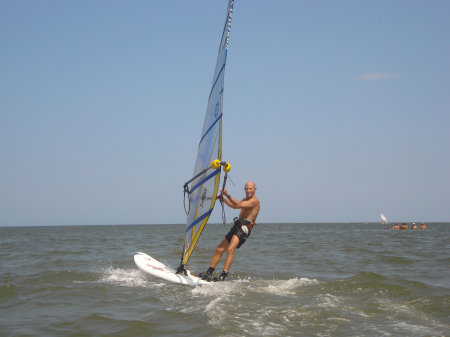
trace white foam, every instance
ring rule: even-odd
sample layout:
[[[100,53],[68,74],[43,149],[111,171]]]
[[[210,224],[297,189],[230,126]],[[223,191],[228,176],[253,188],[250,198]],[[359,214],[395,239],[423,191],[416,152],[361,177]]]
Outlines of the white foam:
[[[413,317],[417,319],[422,319],[426,318],[423,314],[423,313],[415,311],[413,307],[403,303],[394,302],[394,301],[387,299],[378,299],[379,304],[380,302],[380,307],[385,310],[392,313],[392,315],[403,314],[407,315],[409,317]]]
[[[259,288],[264,292],[279,295],[290,295],[295,293],[295,289],[302,286],[319,282],[315,279],[301,278],[294,278],[287,280],[279,280],[269,281],[269,285]]]
[[[294,310],[281,311],[277,308],[265,305],[253,307],[254,303],[251,303],[242,302],[242,299],[249,298],[251,302],[254,296],[267,296],[263,294],[288,295],[294,293],[297,288],[317,282],[319,281],[305,278],[295,278],[288,280],[257,280],[241,279],[237,280],[213,283],[193,288],[190,292],[193,296],[209,298],[209,302],[204,306],[204,311],[208,318],[207,324],[227,331],[231,324],[240,328],[243,335],[274,336],[283,336],[286,329],[286,324],[291,324],[291,319],[296,319],[299,314]]]
[[[149,283],[145,275],[137,269],[125,269],[109,267],[101,271],[102,274],[99,282],[110,283],[116,284],[129,287],[139,287],[148,286]],[[156,286],[160,286],[163,284],[153,284]]]
[[[259,320],[258,322],[254,321],[249,324],[254,328],[249,331],[245,332],[252,333],[256,332],[258,334],[256,335],[265,336],[282,336],[285,329],[283,325],[272,322],[266,322],[263,320]],[[248,326],[248,324],[245,325]]]
[[[236,281],[214,282],[204,285],[193,288],[190,292],[195,297],[203,297],[209,301],[204,308],[204,312],[208,317],[208,325],[215,326],[225,327],[231,322],[229,318],[234,317],[235,323],[239,320],[234,311],[236,308],[237,298],[244,297],[248,289],[246,285],[249,284],[249,280],[240,280]]]
[[[240,291],[238,283],[245,282],[249,281],[237,281],[235,282],[214,282],[196,287],[192,289],[191,293],[194,295],[210,296],[213,297],[235,293],[239,293]]]
[[[339,305],[340,299],[339,297],[330,294],[326,294],[323,296],[319,296],[319,297],[322,301],[322,303],[318,304],[318,306],[323,307],[333,308]]]
[[[216,311],[214,310],[218,307],[218,303],[220,303],[222,301],[223,297],[218,297],[216,298],[206,305],[205,310],[205,312],[207,312]]]
[[[405,330],[411,333],[411,334],[415,334],[420,333],[424,335],[433,335],[435,332],[431,328],[420,325],[414,324],[410,324],[403,322],[398,322],[400,323],[396,323],[393,325],[403,330]]]
[[[327,320],[337,322],[351,322],[351,320],[346,318],[340,317],[331,317],[327,318]]]

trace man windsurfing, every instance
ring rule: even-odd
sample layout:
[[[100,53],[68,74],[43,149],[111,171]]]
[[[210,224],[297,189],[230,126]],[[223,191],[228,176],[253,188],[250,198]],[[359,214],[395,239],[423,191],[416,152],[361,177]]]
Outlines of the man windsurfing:
[[[199,274],[199,277],[205,280],[212,281],[223,281],[227,276],[233,260],[236,248],[240,248],[245,241],[249,237],[254,225],[260,209],[260,201],[255,197],[256,188],[255,183],[250,181],[245,184],[244,190],[246,197],[239,201],[231,196],[226,189],[222,189],[220,197],[226,205],[234,209],[240,209],[239,217],[234,219],[234,225],[226,235],[222,241],[217,247],[212,258],[210,265],[207,271]],[[222,256],[225,251],[227,252],[223,270],[218,279],[214,279],[212,275]]]

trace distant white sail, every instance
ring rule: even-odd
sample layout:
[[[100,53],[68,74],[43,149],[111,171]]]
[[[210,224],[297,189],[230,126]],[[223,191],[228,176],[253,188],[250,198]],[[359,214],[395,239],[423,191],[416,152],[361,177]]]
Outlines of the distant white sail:
[[[380,213],[381,221],[380,220],[381,224],[388,224],[388,221],[386,217],[383,213]]]

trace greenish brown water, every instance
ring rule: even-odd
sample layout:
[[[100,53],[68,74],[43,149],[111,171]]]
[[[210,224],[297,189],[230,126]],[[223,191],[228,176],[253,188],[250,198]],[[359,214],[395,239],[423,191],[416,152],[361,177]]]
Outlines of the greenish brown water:
[[[0,227],[0,336],[288,336],[447,336],[450,329],[450,248],[449,224],[428,224],[428,230],[392,231],[379,224],[259,224],[250,238],[237,253],[227,282],[193,288],[170,283],[145,275],[133,264],[133,255],[138,251],[145,252],[167,264],[177,267],[183,243],[184,225],[41,227]],[[197,272],[207,269],[214,248],[229,228],[223,225],[209,225],[191,259],[190,269]]]

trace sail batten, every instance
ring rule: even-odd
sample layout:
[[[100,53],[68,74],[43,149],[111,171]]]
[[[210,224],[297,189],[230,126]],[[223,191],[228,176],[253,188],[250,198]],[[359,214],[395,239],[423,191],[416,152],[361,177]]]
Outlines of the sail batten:
[[[212,213],[212,209],[209,210],[201,216],[196,219],[191,225],[187,227],[186,232],[190,231],[194,225],[195,226],[198,223],[203,220]]]
[[[192,193],[205,182],[217,174],[220,174],[220,169],[217,169],[199,182],[191,188],[190,194]]]
[[[216,64],[209,97],[197,154],[193,177],[191,181],[188,195],[189,201],[189,211],[187,215],[184,247],[182,257],[182,264],[187,265],[188,261],[213,210],[215,203],[220,181],[221,169],[209,169],[212,161],[217,159],[222,161],[222,128],[223,106],[224,77],[230,33],[232,14],[233,10],[234,0],[228,0],[227,13],[219,47]]]

